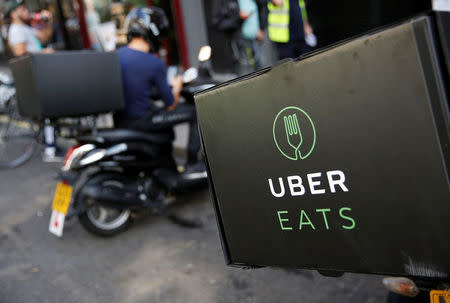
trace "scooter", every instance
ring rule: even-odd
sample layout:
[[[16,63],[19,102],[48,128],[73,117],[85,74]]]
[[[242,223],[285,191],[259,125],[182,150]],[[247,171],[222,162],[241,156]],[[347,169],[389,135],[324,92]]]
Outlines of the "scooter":
[[[78,217],[80,223],[87,231],[100,236],[110,236],[118,234],[130,225],[136,213],[142,210],[149,210],[153,213],[160,213],[176,200],[176,196],[207,185],[207,176],[205,164],[202,160],[184,167],[178,165],[172,154],[172,135],[165,133],[149,133],[126,129],[110,129],[77,138],[77,143],[68,150],[60,175],[61,181],[57,186],[53,203],[53,211],[50,222],[49,231],[61,237],[65,218]],[[218,83],[211,79],[206,62],[212,53],[210,47],[202,47],[199,56],[201,64],[198,69],[189,68],[183,75],[184,86],[181,94],[186,102],[193,103],[193,96],[195,92],[209,88]]]

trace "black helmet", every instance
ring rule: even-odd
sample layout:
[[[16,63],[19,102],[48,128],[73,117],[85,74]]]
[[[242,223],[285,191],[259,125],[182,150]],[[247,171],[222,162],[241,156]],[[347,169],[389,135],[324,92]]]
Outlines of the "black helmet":
[[[125,22],[125,27],[127,34],[128,42],[134,37],[141,37],[151,44],[151,51],[157,52],[160,48],[162,36],[163,37],[167,35],[169,24],[168,18],[162,9],[155,7],[150,8],[144,7],[136,7],[127,16]]]

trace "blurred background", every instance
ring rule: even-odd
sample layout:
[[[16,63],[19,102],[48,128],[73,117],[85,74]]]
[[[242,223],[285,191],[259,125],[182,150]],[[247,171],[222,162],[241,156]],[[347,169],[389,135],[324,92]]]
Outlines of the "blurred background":
[[[44,0],[40,1],[26,0],[25,2],[31,11],[49,10],[52,14],[54,19],[54,34],[50,43],[53,48],[60,50],[71,50],[90,49],[110,51],[115,49],[126,43],[126,34],[124,30],[125,17],[132,7],[141,6],[155,6],[163,8],[169,18],[171,26],[169,34],[160,53],[168,65],[175,65],[179,64],[185,67],[197,65],[197,55],[199,48],[203,45],[210,45],[213,50],[212,62],[214,70],[218,73],[228,73],[232,72],[233,55],[224,33],[216,29],[212,24],[212,16],[217,0],[192,0],[188,1],[174,0],[131,0],[123,1],[101,0]],[[311,0],[306,2],[306,8],[318,42],[317,47],[321,48],[372,29],[400,20],[419,13],[431,8],[431,1],[427,0],[410,1],[406,0],[391,1],[387,0],[349,1],[331,3],[327,1]],[[4,58],[11,56],[7,41],[8,26],[2,18],[2,54]],[[264,54],[269,64],[276,60],[276,56],[266,36],[263,48]]]

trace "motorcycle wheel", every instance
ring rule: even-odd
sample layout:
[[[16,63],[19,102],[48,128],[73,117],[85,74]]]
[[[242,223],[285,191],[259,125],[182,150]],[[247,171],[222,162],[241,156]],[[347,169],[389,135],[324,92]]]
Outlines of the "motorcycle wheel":
[[[132,221],[130,209],[120,209],[109,207],[99,203],[90,197],[85,197],[81,194],[78,200],[78,203],[84,203],[86,210],[78,216],[80,224],[88,231],[96,235],[106,237],[115,235],[126,229]],[[91,184],[100,185],[104,187],[110,187],[123,188],[127,180],[118,174],[101,174],[95,176],[85,184]]]

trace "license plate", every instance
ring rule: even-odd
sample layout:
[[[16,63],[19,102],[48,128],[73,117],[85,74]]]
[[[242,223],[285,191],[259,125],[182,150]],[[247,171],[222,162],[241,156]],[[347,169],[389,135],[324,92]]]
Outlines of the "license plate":
[[[450,303],[450,291],[432,290],[430,293],[430,302],[433,303]]]
[[[54,234],[60,237],[62,236],[63,229],[65,217],[67,214],[69,207],[73,189],[72,186],[59,182],[56,188],[52,206],[53,211],[51,217],[49,227],[49,231]]]
[[[53,201],[52,209],[64,214],[65,215],[67,215],[67,213],[69,206],[72,193],[72,186],[59,182],[57,185]]]

